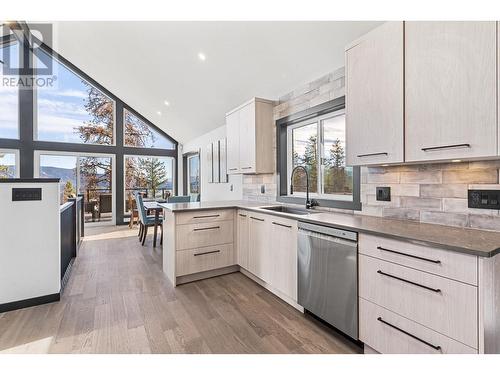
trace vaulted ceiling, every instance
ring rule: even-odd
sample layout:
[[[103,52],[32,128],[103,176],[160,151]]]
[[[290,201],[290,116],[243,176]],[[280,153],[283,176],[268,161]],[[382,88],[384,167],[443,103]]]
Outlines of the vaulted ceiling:
[[[320,22],[159,22],[101,22],[55,22],[54,27],[54,49],[183,144],[223,124],[226,112],[254,96],[275,99],[301,85],[344,65],[344,45],[377,26],[380,22],[348,22],[342,21]]]

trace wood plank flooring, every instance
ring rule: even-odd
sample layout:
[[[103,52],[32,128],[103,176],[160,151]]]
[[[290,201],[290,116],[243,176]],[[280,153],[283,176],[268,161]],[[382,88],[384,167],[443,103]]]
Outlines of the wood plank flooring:
[[[0,314],[0,353],[359,353],[359,349],[350,342],[314,320],[305,316],[240,273],[236,273],[186,284],[174,289],[161,271],[161,248],[152,249],[152,237],[147,239],[146,246],[139,246],[136,229],[131,230],[124,226],[89,229],[60,302]]]

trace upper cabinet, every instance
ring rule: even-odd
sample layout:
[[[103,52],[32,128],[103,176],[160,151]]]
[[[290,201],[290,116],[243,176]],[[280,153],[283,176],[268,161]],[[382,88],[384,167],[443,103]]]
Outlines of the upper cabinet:
[[[488,157],[497,155],[497,134],[496,59],[497,47],[495,22],[405,22],[405,72],[406,162],[420,161]]]
[[[389,163],[445,161],[460,159],[498,158],[500,154],[497,115],[498,111],[497,42],[497,26],[495,22],[415,22],[388,22],[364,36],[346,49],[347,150],[347,164],[352,165],[379,165]]]
[[[346,106],[347,140],[346,153],[348,165],[364,165],[403,162],[403,136],[404,106],[403,102],[404,72],[403,57],[404,53],[403,42],[403,22],[387,22],[355,42],[346,49]]]
[[[273,122],[273,101],[255,98],[226,114],[227,140],[227,162],[229,174],[248,174],[273,173],[274,169],[273,136],[274,127]]]

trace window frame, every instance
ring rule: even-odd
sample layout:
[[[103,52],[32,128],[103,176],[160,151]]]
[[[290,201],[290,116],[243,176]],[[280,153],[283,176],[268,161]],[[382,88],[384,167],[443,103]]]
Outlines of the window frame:
[[[64,61],[57,54],[42,48],[43,52],[47,54],[50,58],[54,60],[80,79],[100,92],[110,100],[113,104],[113,138],[111,144],[88,143],[82,142],[70,142],[51,140],[43,140],[39,139],[38,134],[39,117],[38,116],[39,112],[38,99],[38,90],[36,86],[33,86],[33,140],[35,141],[51,143],[84,145],[95,146],[112,147],[117,145],[117,134],[116,130],[117,126],[117,101],[109,94],[98,85],[96,85],[91,82],[81,74],[78,73],[77,69],[72,68],[69,64]]]
[[[187,163],[186,166],[187,174],[186,172],[187,181],[187,185],[186,187],[187,191],[187,195],[194,194],[200,194],[201,192],[201,185],[200,164],[200,153],[194,153],[192,154],[187,156],[186,159]],[[192,193],[191,190],[190,178],[191,176],[190,160],[194,158],[198,158],[198,178],[200,183],[198,187],[198,193]]]
[[[20,123],[21,102],[20,101],[20,91],[18,87],[17,90],[17,132],[16,137],[12,138],[1,138],[0,136],[0,139],[4,140],[8,140],[19,141],[20,139],[21,128]],[[19,57],[20,57],[22,53],[22,49],[21,45],[17,40],[13,34],[9,34],[2,37],[0,37],[0,48],[5,48],[2,46],[6,45],[9,46],[17,43],[19,46]]]
[[[278,176],[277,197],[277,201],[285,203],[304,204],[305,193],[299,193],[289,194],[289,187],[291,176],[292,167],[291,163],[292,149],[292,140],[289,134],[292,130],[303,126],[316,123],[318,131],[318,142],[317,149],[318,157],[321,158],[323,151],[321,128],[320,122],[329,118],[339,115],[345,114],[345,96],[338,98],[311,108],[283,118],[276,121],[277,171]],[[333,194],[310,193],[310,198],[317,200],[320,206],[333,208],[355,210],[361,210],[360,191],[360,167],[353,167],[353,187],[352,200],[341,199],[341,195]],[[318,188],[322,187],[322,171],[318,172]],[[318,169],[321,169],[321,160],[318,164]]]
[[[131,148],[136,149],[146,149],[144,148],[155,150],[175,150],[177,146],[177,142],[171,137],[165,133],[160,134],[173,144],[173,148],[168,149],[156,147],[143,147],[127,145],[125,144],[126,134],[125,135],[126,129],[125,123],[126,121],[126,116],[127,112],[136,117],[143,122],[154,131],[161,133],[156,126],[151,126],[152,124],[146,119],[135,111],[125,105],[122,112],[123,135],[122,133],[123,147]]]

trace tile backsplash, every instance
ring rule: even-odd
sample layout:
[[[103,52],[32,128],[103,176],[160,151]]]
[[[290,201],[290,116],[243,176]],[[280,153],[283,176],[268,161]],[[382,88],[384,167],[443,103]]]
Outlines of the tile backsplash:
[[[497,161],[483,161],[379,167],[361,167],[361,191],[362,211],[339,210],[320,208],[321,210],[338,211],[364,215],[368,215],[446,225],[500,231],[500,210],[471,209],[467,207],[467,189],[500,189],[499,171],[500,167],[500,160]],[[345,95],[345,85],[344,68],[340,68],[279,98],[274,109],[275,120]],[[277,192],[277,174],[243,175],[243,199],[266,202],[275,201]],[[376,186],[391,186],[391,201],[376,201]],[[262,184],[266,192],[261,193]]]

